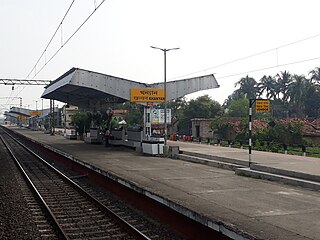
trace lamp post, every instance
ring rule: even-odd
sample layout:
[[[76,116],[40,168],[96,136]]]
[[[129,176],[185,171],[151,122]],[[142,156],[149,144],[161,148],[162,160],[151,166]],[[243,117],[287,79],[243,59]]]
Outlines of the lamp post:
[[[38,100],[34,100],[35,104],[35,109],[37,112],[37,106]]]
[[[166,87],[167,89],[166,82],[166,53],[171,50],[177,50],[181,48],[170,48],[168,49],[164,48],[160,48],[152,46],[150,46],[151,48],[160,50],[164,52],[164,130],[165,134],[164,139],[164,146],[166,149],[167,141],[167,96]]]
[[[18,97],[20,100],[20,110],[22,107],[22,97]]]

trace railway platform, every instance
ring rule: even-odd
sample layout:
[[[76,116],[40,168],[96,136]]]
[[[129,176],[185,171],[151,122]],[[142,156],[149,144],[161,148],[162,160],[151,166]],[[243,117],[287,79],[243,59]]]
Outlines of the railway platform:
[[[221,232],[234,239],[282,239],[286,240],[307,239],[320,239],[320,191],[303,188],[259,179],[249,178],[237,175],[232,171],[192,162],[159,157],[152,157],[143,155],[122,147],[106,148],[102,145],[96,145],[86,144],[82,141],[66,139],[59,135],[51,136],[42,132],[16,128],[14,130],[50,148],[58,149],[59,152],[69,157],[83,161],[96,168],[124,179],[127,185],[142,189],[146,195],[173,209]],[[297,178],[307,175],[316,178],[320,176],[320,159],[260,152],[253,152],[253,162],[266,168],[282,170],[284,172],[295,172]],[[180,150],[201,155],[208,155],[222,158],[239,160],[245,162],[248,158],[248,154],[245,150],[190,143],[168,141],[169,145],[179,145]]]
[[[319,158],[299,156],[295,155],[284,154],[280,154],[268,152],[256,151],[252,151],[252,162],[266,167],[285,170],[302,174],[307,174],[316,176],[320,176],[320,160]],[[177,142],[169,141],[169,144],[173,146],[175,145],[179,146],[181,150],[200,154],[204,154],[218,157],[244,161],[244,162],[248,162],[249,160],[248,150],[228,147],[211,146],[206,144],[202,144],[185,142]]]

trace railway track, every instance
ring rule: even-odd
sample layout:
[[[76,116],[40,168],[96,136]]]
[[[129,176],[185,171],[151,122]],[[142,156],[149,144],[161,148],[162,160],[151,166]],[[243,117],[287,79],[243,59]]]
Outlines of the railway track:
[[[102,172],[94,166],[88,165],[83,161],[65,153],[57,149],[53,149],[50,145],[46,145],[33,138],[29,138],[17,131],[12,131],[11,129],[0,126],[0,136],[2,131],[7,132],[38,155],[71,179],[96,199],[98,199],[102,205],[107,206],[114,214],[119,216],[136,229],[138,229],[143,237],[148,237],[153,240],[163,240],[168,239],[172,240],[193,239],[230,239],[224,234],[190,219],[189,217],[178,213],[154,200],[127,187],[117,181],[117,175],[110,174],[107,172]],[[9,225],[6,222],[1,220],[1,216],[4,212],[0,206],[0,239],[3,228]],[[120,235],[118,239],[130,239],[131,235],[122,237]],[[100,239],[94,235],[91,239]],[[0,163],[1,161],[1,151],[0,153]],[[117,239],[116,236],[111,239]],[[85,237],[78,239],[87,239]],[[1,166],[0,168],[0,176],[1,174]]]
[[[149,239],[145,234],[138,230],[125,220],[126,216],[119,216],[94,197],[89,194],[77,184],[67,177],[21,143],[19,143],[1,130],[1,139],[14,159],[20,167],[26,178],[30,183],[47,212],[53,222],[58,233],[57,239]],[[38,224],[44,233],[51,234],[47,236],[53,238],[54,232],[42,218]],[[35,217],[40,210],[35,206],[36,204],[30,200],[30,206],[33,205]]]

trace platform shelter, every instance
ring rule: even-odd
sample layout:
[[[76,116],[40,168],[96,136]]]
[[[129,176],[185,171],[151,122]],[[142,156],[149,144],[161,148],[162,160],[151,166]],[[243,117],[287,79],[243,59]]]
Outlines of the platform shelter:
[[[73,68],[45,87],[45,90],[41,97],[60,101],[92,112],[99,111],[107,111],[109,107],[116,103],[122,103],[128,101],[133,101],[133,95],[138,93],[138,96],[134,96],[138,99],[137,103],[144,105],[146,110],[153,105],[152,101],[157,102],[164,102],[164,82],[148,84],[100,73],[77,68]],[[213,74],[208,75],[172,81],[166,83],[167,94],[166,100],[170,101],[194,92],[216,88],[220,87],[219,86]],[[144,134],[139,136],[151,136],[145,133],[150,132],[150,127],[148,131],[144,129]],[[120,138],[121,144],[124,144],[124,139]],[[163,95],[158,95],[161,91]],[[145,116],[149,112],[145,111]],[[134,140],[137,140],[134,134]],[[127,138],[125,143],[128,144]],[[149,100],[144,101],[145,98]],[[150,95],[156,94],[150,97]],[[123,134],[118,134],[122,136]]]
[[[77,68],[73,68],[48,85],[42,95],[42,98],[52,99],[78,106],[80,108],[87,109],[92,111],[97,110],[103,110],[114,103],[120,103],[130,101],[130,92],[132,88],[149,88],[156,89],[163,88],[164,83],[158,83],[148,84],[129,80],[118,77]],[[167,101],[182,97],[188,94],[207,89],[218,88],[219,86],[213,74],[203,76],[167,82]]]

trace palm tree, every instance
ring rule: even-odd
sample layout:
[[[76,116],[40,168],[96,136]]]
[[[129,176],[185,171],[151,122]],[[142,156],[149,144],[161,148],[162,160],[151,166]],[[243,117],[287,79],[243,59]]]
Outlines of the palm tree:
[[[260,96],[263,95],[264,91],[266,93],[266,97],[270,99],[275,99],[276,97],[275,85],[276,85],[275,79],[273,77],[264,75],[260,80],[258,84],[259,94]]]
[[[310,117],[320,117],[320,93],[317,88],[319,87],[317,86],[311,82],[311,80],[310,79],[308,89],[306,94],[305,107],[305,114]]]
[[[228,108],[228,107],[232,101],[242,99],[240,98],[244,98],[244,94],[243,94],[237,90],[239,90],[240,89],[236,90],[230,95],[228,97],[224,102],[223,105],[224,108]]]
[[[284,105],[288,100],[288,90],[290,83],[291,85],[292,79],[291,74],[287,71],[283,71],[285,72],[280,72],[280,74],[277,74],[276,77],[276,89],[278,86],[278,91],[277,93],[279,98],[279,94],[282,94],[282,101]]]
[[[311,82],[304,77],[306,76],[300,75],[296,75],[296,74],[292,76],[292,83],[289,85],[288,90],[289,102],[291,110],[291,112],[295,113],[297,118],[298,117],[304,117],[305,107],[305,102],[307,98],[307,93],[309,89]]]
[[[241,78],[239,81],[235,83],[235,87],[240,86],[239,89],[236,90],[237,94],[243,94],[246,98],[251,99],[255,99],[258,94],[258,88],[257,83],[255,79],[250,77],[247,75],[245,78]]]
[[[316,67],[315,69],[309,72],[309,75],[311,75],[311,78],[310,79],[316,83],[319,84],[320,82],[320,67]]]

